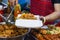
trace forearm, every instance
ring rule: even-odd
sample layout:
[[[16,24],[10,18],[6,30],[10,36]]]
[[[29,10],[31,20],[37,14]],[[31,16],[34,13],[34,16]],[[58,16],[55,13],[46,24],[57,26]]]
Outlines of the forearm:
[[[53,21],[60,18],[60,12],[53,12],[53,13],[45,17],[46,21]]]
[[[53,21],[60,18],[60,4],[56,4],[58,3],[54,4],[55,12],[54,12],[51,14],[45,17],[46,19],[46,21]]]

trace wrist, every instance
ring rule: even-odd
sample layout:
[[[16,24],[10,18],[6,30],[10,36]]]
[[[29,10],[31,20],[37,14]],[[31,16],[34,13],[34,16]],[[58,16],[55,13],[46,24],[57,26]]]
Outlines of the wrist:
[[[44,24],[46,22],[46,18],[42,16],[40,16],[40,21],[41,19]]]
[[[46,22],[46,18],[44,16],[43,18],[43,23],[45,23]]]

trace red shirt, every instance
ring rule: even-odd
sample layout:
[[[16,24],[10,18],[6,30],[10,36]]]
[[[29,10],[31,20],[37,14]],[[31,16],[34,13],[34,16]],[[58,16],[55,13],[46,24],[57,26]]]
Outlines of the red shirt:
[[[32,13],[36,15],[46,16],[52,13],[53,11],[54,13],[54,7],[51,1],[52,0],[31,0],[31,10],[30,8],[31,13]]]
[[[51,14],[54,10],[54,6],[53,8],[51,0],[31,0],[31,11],[33,14],[45,16]]]

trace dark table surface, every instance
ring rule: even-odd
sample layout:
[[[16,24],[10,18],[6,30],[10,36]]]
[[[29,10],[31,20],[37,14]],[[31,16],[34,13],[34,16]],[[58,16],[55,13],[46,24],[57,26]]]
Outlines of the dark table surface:
[[[30,33],[26,35],[24,39],[25,40],[37,40],[37,38],[36,38]]]

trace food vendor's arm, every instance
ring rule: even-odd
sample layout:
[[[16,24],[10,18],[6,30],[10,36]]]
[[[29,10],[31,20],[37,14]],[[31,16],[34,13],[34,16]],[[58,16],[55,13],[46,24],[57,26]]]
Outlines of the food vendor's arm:
[[[60,19],[60,3],[56,3],[55,5],[54,3],[55,12],[54,12],[51,14],[45,17],[46,21],[52,21],[58,19]]]

